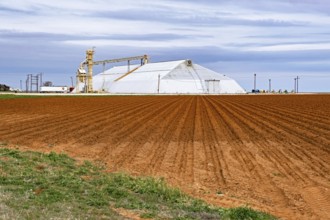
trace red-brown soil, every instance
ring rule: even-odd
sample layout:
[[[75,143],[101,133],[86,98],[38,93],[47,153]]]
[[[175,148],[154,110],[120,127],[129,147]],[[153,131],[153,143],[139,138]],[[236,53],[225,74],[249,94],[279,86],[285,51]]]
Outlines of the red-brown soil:
[[[133,96],[97,97],[58,97],[0,100],[0,142],[23,149],[64,152],[79,159],[89,159],[102,162],[106,165],[109,171],[126,171],[139,175],[163,176],[171,184],[179,187],[190,194],[204,199],[211,203],[227,207],[247,205],[257,209],[266,211],[284,219],[329,219],[330,213],[330,95],[251,95],[249,96]]]

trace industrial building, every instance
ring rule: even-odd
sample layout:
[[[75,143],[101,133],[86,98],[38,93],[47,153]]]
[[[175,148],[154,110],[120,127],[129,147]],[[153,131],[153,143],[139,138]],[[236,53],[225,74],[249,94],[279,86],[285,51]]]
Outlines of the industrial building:
[[[135,65],[115,66],[92,77],[92,84],[88,86],[92,88],[94,92],[103,92],[117,94],[201,94],[236,94],[247,93],[235,80],[194,63],[190,60],[180,60],[178,61],[152,63],[141,63],[141,65]],[[87,91],[88,81],[78,81],[75,92],[82,92]],[[78,70],[85,76],[88,74],[82,69]]]

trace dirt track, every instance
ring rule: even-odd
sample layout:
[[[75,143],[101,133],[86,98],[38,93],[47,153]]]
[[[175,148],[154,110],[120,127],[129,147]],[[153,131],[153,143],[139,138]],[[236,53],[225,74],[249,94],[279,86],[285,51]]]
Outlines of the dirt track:
[[[267,211],[285,219],[330,219],[330,95],[291,95],[275,96],[196,96],[78,97],[57,97],[5,100],[0,100],[0,142],[7,143],[12,146],[17,145],[23,149],[30,148],[36,150],[65,152],[75,157],[97,160],[106,163],[110,171],[125,170],[135,174],[163,176],[172,184],[180,187],[187,192],[207,200],[212,203],[224,206],[235,206],[247,204],[255,208]]]

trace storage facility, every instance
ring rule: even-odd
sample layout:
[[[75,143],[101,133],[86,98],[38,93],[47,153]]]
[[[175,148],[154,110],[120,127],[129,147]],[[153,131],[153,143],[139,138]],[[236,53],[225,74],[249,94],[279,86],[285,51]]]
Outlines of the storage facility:
[[[195,64],[190,60],[178,60],[180,61],[175,61],[152,63],[147,63],[143,65],[133,65],[117,66],[104,71],[94,76],[92,84],[94,92],[104,92],[118,94],[193,94],[241,94],[246,92],[235,80],[197,64]],[[81,82],[76,85],[79,91],[85,91],[86,87],[86,83]]]

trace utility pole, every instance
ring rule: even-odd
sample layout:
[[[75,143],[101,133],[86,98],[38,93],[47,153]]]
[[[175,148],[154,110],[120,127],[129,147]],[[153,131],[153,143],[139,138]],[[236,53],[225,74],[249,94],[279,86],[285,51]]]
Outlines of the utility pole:
[[[29,75],[30,77],[29,73],[27,76],[26,83],[26,93],[30,92],[29,91]]]
[[[71,81],[72,87],[74,87],[73,82],[73,77],[71,75]]]
[[[269,93],[271,93],[271,79],[269,79]]]
[[[297,76],[296,81],[297,81],[297,85],[296,92],[299,93],[299,90],[298,87],[299,89],[298,84],[299,86],[298,82],[300,78],[298,77],[300,76]]]
[[[20,87],[21,93],[23,91],[22,86],[22,80],[20,80]]]
[[[158,76],[158,89],[157,90],[159,94],[160,91],[160,73]]]
[[[32,92],[32,87],[33,89],[32,84],[33,86],[32,74],[30,74],[29,78],[30,76],[29,80],[30,78],[30,92]]]
[[[254,93],[256,93],[256,74],[254,74]]]
[[[43,86],[42,77],[43,73],[41,71],[40,76],[40,91],[42,86]]]
[[[39,75],[37,75],[36,78],[36,92],[39,92]]]

